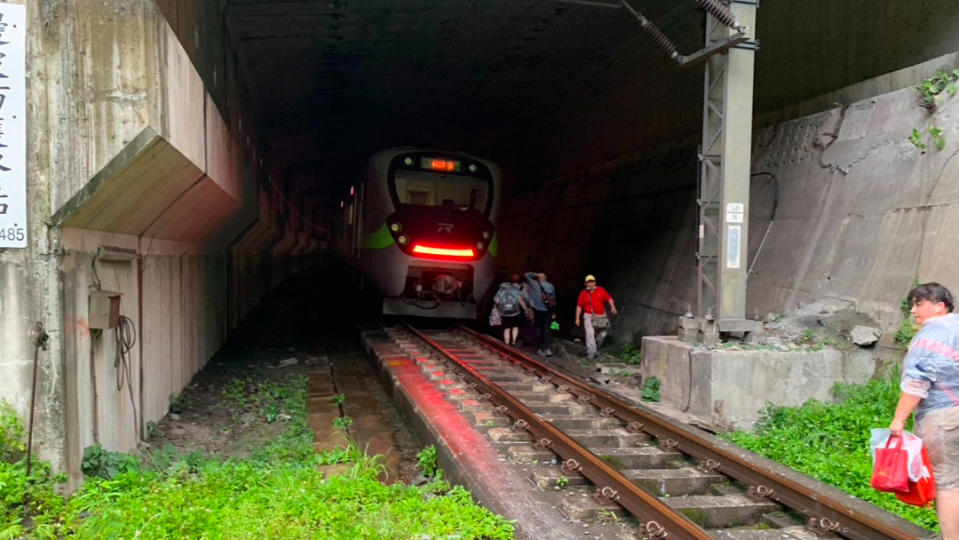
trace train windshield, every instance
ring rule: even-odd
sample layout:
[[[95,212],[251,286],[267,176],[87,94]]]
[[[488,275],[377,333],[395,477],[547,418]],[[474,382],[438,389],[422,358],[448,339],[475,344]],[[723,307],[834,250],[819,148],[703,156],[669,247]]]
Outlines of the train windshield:
[[[395,192],[400,204],[406,205],[456,207],[462,210],[470,210],[480,213],[485,213],[490,190],[488,181],[480,178],[454,175],[440,175],[431,173],[412,171],[396,171],[394,179]]]

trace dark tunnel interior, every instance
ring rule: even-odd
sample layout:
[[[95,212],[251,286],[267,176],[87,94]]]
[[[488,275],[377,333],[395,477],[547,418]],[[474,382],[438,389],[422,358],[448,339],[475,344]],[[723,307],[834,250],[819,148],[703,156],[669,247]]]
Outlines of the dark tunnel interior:
[[[623,5],[612,0],[457,0],[406,2],[379,0],[276,1],[236,0],[204,3],[158,0],[157,4],[195,64],[218,109],[260,164],[255,182],[280,204],[279,221],[327,243],[341,217],[340,210],[371,155],[383,149],[406,146],[461,151],[493,161],[503,169],[502,205],[513,232],[502,241],[499,266],[554,268],[563,294],[574,294],[586,267],[618,280],[633,280],[625,266],[653,275],[635,286],[634,302],[672,318],[689,302],[679,293],[667,311],[645,304],[643,289],[689,289],[688,269],[662,269],[669,253],[685,251],[693,261],[694,242],[678,231],[680,223],[691,222],[703,112],[703,66],[677,67]],[[894,3],[766,0],[760,7],[755,31],[760,44],[755,60],[753,126],[757,128],[809,114],[805,101],[953,49],[956,39],[927,40],[922,36],[950,34],[949,19],[928,14],[946,7],[944,1],[911,8]],[[684,55],[703,47],[706,16],[696,1],[633,0],[628,6],[651,19]],[[770,185],[757,181],[758,213],[768,215]],[[587,177],[583,185],[552,189],[558,180]],[[751,232],[749,246],[754,251],[761,235]]]

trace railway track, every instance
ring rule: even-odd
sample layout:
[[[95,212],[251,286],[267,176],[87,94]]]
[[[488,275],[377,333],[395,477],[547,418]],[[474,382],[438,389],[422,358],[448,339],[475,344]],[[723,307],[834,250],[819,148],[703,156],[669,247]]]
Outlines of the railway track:
[[[561,483],[593,485],[592,508],[564,509],[572,517],[585,512],[628,513],[636,518],[640,537],[680,539],[731,538],[795,538],[827,536],[857,539],[908,539],[929,537],[924,531],[880,509],[692,428],[680,425],[653,411],[632,405],[596,387],[542,363],[494,339],[464,327],[440,331],[424,331],[405,324],[389,332],[421,342],[434,358],[453,370],[468,392],[491,406],[503,418],[509,418],[508,427],[490,429],[491,436],[519,443],[509,448],[512,457],[561,462],[562,471],[548,470],[534,472],[533,481],[542,487]]]

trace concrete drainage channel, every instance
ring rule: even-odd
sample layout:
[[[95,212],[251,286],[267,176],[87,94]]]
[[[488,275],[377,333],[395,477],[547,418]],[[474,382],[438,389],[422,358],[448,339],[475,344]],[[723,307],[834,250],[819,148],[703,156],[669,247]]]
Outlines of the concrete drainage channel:
[[[747,454],[688,426],[675,433],[653,413],[622,412],[597,389],[583,390],[565,375],[543,371],[549,369],[484,336],[465,329],[421,332],[406,326],[362,333],[365,346],[376,360],[380,376],[401,412],[421,438],[437,445],[441,463],[455,481],[468,485],[483,504],[516,521],[518,537],[591,538],[811,538],[830,536],[857,538],[913,538],[929,536],[925,531],[875,507],[756,456],[731,456],[729,452]],[[728,476],[753,479],[757,472],[737,474],[745,462],[754,469],[770,468],[771,479],[745,484]],[[582,454],[572,453],[577,446],[589,448]],[[532,417],[516,413],[524,408]],[[716,446],[726,454],[713,454]],[[505,391],[501,398],[490,393]]]
[[[319,452],[345,447],[352,439],[358,448],[372,455],[378,454],[384,456],[383,464],[386,468],[384,479],[390,482],[400,479],[410,479],[413,475],[411,468],[415,448],[410,436],[395,429],[400,422],[382,391],[371,383],[374,375],[359,353],[328,353],[308,372],[307,393],[308,420],[314,432],[315,439],[314,448]]]

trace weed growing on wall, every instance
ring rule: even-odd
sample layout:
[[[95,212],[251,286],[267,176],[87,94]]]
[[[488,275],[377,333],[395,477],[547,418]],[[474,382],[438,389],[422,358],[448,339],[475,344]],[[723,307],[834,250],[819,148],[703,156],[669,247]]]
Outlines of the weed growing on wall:
[[[641,391],[642,393],[642,401],[648,401],[657,402],[661,400],[660,392],[661,382],[656,376],[651,376],[645,380]]]
[[[81,464],[82,470],[85,476],[111,479],[124,472],[136,472],[140,470],[140,462],[133,456],[129,454],[105,451],[99,443],[85,448]]]
[[[919,98],[919,104],[931,114],[935,113],[941,102],[948,97],[954,96],[959,90],[959,67],[950,71],[941,70],[935,75],[922,81],[916,88]],[[928,148],[927,141],[932,143],[940,151],[946,147],[946,140],[943,130],[935,125],[930,125],[924,130],[914,128],[907,139],[918,149],[923,152]]]
[[[735,432],[724,435],[725,439],[804,473],[864,500],[874,503],[923,527],[933,529],[937,527],[934,510],[904,505],[891,494],[877,492],[869,486],[872,469],[869,447],[870,429],[888,426],[899,397],[899,372],[893,369],[885,378],[862,385],[836,385],[832,391],[841,401],[838,405],[811,400],[800,407],[766,406],[755,433]]]
[[[904,347],[907,347],[920,328],[915,322],[911,312],[912,305],[908,298],[904,298],[901,303],[900,308],[904,318],[894,338],[895,342]],[[913,288],[920,284],[918,277],[913,282]]]
[[[25,454],[26,448],[24,441],[24,430],[23,425],[12,406],[4,401],[0,401],[0,461],[12,463],[18,460]]]
[[[931,112],[936,110],[941,100],[946,96],[954,96],[959,90],[959,67],[950,71],[942,70],[932,77],[923,80],[916,88],[917,92],[919,93],[920,105],[927,109]]]
[[[622,348],[620,357],[623,363],[630,365],[639,365],[641,362],[641,352],[631,344],[625,344]]]
[[[417,468],[419,468],[424,476],[431,478],[437,475],[438,470],[437,451],[434,445],[429,445],[422,450],[416,455],[417,459]]]
[[[911,315],[906,315],[895,335],[894,340],[900,345],[904,347],[908,346],[918,331],[918,325],[916,325]]]

